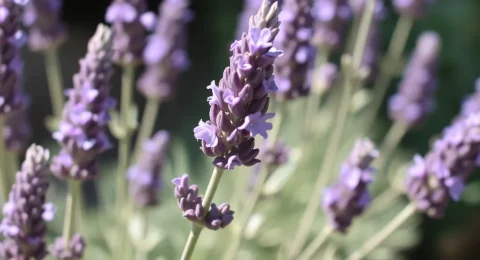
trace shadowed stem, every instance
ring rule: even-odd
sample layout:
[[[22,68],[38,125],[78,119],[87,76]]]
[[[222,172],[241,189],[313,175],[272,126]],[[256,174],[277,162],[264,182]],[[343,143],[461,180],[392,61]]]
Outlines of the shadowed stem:
[[[44,52],[45,58],[45,63],[46,73],[49,89],[51,102],[52,104],[53,119],[56,120],[56,124],[60,120],[62,113],[64,101],[63,85],[60,65],[58,60],[57,49],[52,49]]]
[[[160,101],[152,98],[148,98],[147,103],[144,110],[142,119],[134,150],[133,162],[138,158],[143,142],[151,136],[154,129],[155,123],[158,113],[160,105]]]
[[[364,258],[384,241],[396,230],[410,217],[416,212],[416,206],[412,203],[410,203],[393,219],[382,229],[377,233],[350,256],[346,260],[360,260]]]
[[[65,249],[67,249],[69,245],[70,239],[72,235],[75,215],[75,209],[78,202],[78,196],[80,193],[79,191],[81,187],[81,181],[69,180],[68,183],[68,191],[65,209],[64,223],[63,230],[63,237],[65,244]]]
[[[6,164],[6,150],[5,141],[3,137],[4,136],[5,116],[0,116],[0,171],[1,169],[0,175],[1,173],[0,180],[0,186],[2,190],[1,193],[2,198],[1,198],[3,202],[7,202],[8,198],[9,191],[8,180],[8,168]]]
[[[204,218],[209,210],[215,194],[221,180],[224,170],[220,168],[216,167],[214,169],[208,185],[207,190],[203,199],[202,205],[204,209]],[[192,256],[197,242],[203,228],[203,227],[192,223],[192,229],[190,233],[182,254],[181,260],[190,260]]]
[[[323,231],[319,233],[306,249],[300,255],[297,259],[300,260],[307,260],[311,259],[318,250],[322,246],[329,236],[333,233],[333,229],[326,227]]]
[[[373,13],[375,4],[375,0],[368,0],[360,25],[357,41],[354,48],[354,52],[351,67],[345,70],[346,73],[344,83],[341,101],[335,117],[336,121],[335,125],[331,133],[331,137],[327,146],[326,153],[322,163],[312,194],[301,219],[299,223],[299,227],[289,250],[289,258],[293,257],[300,251],[308,237],[311,226],[315,219],[316,214],[320,205],[318,198],[322,189],[328,180],[327,176],[332,170],[339,147],[345,122],[348,116],[352,96],[352,92],[356,79],[356,74],[360,66],[370,28],[373,18]]]
[[[146,237],[148,233],[148,223],[149,219],[148,217],[148,213],[147,209],[142,209],[140,213],[142,218],[143,218],[143,222],[144,224],[142,232],[142,239],[146,239]],[[142,248],[138,248],[137,247],[136,252],[135,260],[148,260],[148,251],[147,251]],[[141,241],[138,243],[142,243]]]
[[[382,60],[383,65],[375,83],[373,91],[374,95],[371,107],[371,112],[369,112],[369,117],[365,120],[367,132],[369,130],[382,104],[383,99],[387,91],[395,70],[392,68],[392,64],[401,59],[404,48],[414,22],[412,18],[408,16],[401,16],[395,27],[388,49],[383,61]]]

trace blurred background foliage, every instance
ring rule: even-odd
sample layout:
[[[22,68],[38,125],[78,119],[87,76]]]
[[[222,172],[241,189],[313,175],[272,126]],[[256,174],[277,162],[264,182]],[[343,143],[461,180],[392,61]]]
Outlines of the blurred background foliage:
[[[234,36],[238,15],[242,7],[242,0],[193,0],[192,7],[196,15],[194,20],[189,26],[189,52],[192,62],[190,70],[183,75],[176,100],[162,105],[158,122],[157,129],[167,129],[187,146],[184,159],[202,164],[204,157],[192,135],[192,130],[201,118],[207,118],[208,104],[204,101],[208,95],[206,87],[211,80],[220,78],[224,67],[228,64],[229,46]],[[443,45],[439,70],[439,88],[436,93],[437,105],[435,112],[421,129],[409,132],[402,142],[402,147],[412,153],[425,153],[429,145],[429,139],[447,125],[458,111],[465,95],[474,91],[474,81],[480,74],[480,0],[437,0],[437,4],[433,5],[427,18],[416,23],[406,49],[411,50],[418,34],[426,30],[433,30],[439,33],[443,41]],[[439,259],[477,259],[480,254],[480,225],[478,221],[480,214],[480,178],[474,176],[461,203],[452,203],[447,212],[445,219],[439,220],[424,219],[421,225],[423,238],[419,246],[410,253],[411,259],[422,259],[426,256],[435,256]],[[102,22],[109,0],[66,0],[64,4],[64,17],[70,32],[69,41],[60,48],[60,58],[62,63],[65,88],[72,87],[71,77],[78,69],[78,59],[85,53],[87,40],[93,32],[97,23]],[[32,96],[31,121],[34,126],[34,141],[54,147],[47,130],[42,127],[44,118],[50,111],[42,57],[26,51],[26,89]],[[387,41],[390,37],[397,18],[396,14],[391,11],[389,17],[382,25],[383,46],[386,47]],[[376,122],[379,132],[385,132],[390,123],[384,111]],[[188,169],[184,166],[173,167],[176,176],[187,170],[191,175],[210,174],[196,171],[194,165]],[[155,10],[161,1],[149,1],[151,10]],[[137,104],[143,107],[143,98],[136,96]],[[113,159],[116,151],[111,151],[105,155]],[[88,197],[90,204],[96,202],[95,198]],[[119,87],[114,87],[115,94],[118,98]],[[393,82],[390,92],[395,90],[396,82]],[[117,73],[115,86],[119,86]],[[185,227],[181,225],[182,231],[187,231]]]

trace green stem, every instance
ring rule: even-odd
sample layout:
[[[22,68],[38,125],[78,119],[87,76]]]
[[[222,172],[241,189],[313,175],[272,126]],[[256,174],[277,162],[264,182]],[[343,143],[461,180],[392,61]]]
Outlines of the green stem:
[[[141,123],[134,150],[134,154],[133,161],[134,161],[138,158],[143,142],[151,136],[154,129],[155,123],[156,118],[159,110],[160,101],[156,99],[149,98],[145,107]]]
[[[65,248],[68,248],[68,245],[73,232],[73,227],[75,214],[74,209],[75,211],[75,205],[78,199],[79,190],[81,186],[81,182],[69,180],[68,183],[68,191],[65,209],[64,223],[63,230],[63,238],[65,242]]]
[[[333,233],[333,229],[326,227],[323,231],[319,233],[306,249],[300,255],[297,259],[300,260],[307,260],[312,259],[312,257],[320,248],[327,240],[328,237]]]
[[[396,230],[410,217],[416,212],[416,208],[414,204],[410,203],[391,221],[382,229],[377,233],[350,256],[346,260],[359,260],[364,258],[384,241]]]
[[[388,49],[384,58],[383,65],[378,76],[373,90],[374,96],[371,106],[371,111],[368,118],[365,120],[367,132],[370,128],[382,104],[383,99],[387,91],[394,74],[394,70],[391,65],[401,59],[404,48],[414,22],[412,18],[408,16],[401,16],[394,30]]]
[[[293,257],[300,251],[308,237],[311,226],[315,219],[316,214],[320,205],[318,202],[318,197],[325,183],[328,179],[327,175],[332,171],[335,162],[335,158],[339,149],[341,139],[344,126],[349,113],[353,87],[356,80],[356,74],[359,68],[364,51],[368,34],[372,23],[375,0],[369,0],[366,5],[365,12],[362,18],[359,29],[358,38],[354,50],[352,65],[353,66],[346,71],[348,75],[346,77],[339,109],[335,117],[336,123],[333,129],[331,137],[327,146],[326,153],[324,158],[311,196],[299,224],[298,230],[295,236],[289,251],[289,258]]]
[[[390,129],[385,137],[382,145],[380,150],[381,156],[382,154],[381,159],[378,164],[379,165],[378,169],[382,172],[386,167],[389,160],[392,154],[395,149],[399,144],[401,140],[404,136],[408,128],[404,125],[398,122],[396,122]]]
[[[129,124],[129,117],[133,94],[133,88],[135,73],[135,68],[132,66],[127,66],[123,68],[122,79],[121,100],[120,109],[120,116],[122,127],[124,131],[124,136],[121,137],[119,141],[118,155],[117,190],[117,212],[120,212],[124,202],[126,194],[126,181],[125,176],[128,166],[130,160],[129,160],[131,130]]]
[[[202,205],[205,210],[205,215],[207,214],[213,199],[222,177],[224,170],[220,168],[215,167],[209,182],[203,201]],[[182,254],[181,260],[190,260],[194,251],[197,242],[203,228],[203,227],[192,223],[192,229],[190,233]]]
[[[141,215],[143,219],[144,226],[142,232],[142,239],[145,239],[148,233],[148,213],[145,209],[141,211]],[[135,260],[148,260],[148,252],[142,248],[138,248],[137,247],[136,252]],[[138,240],[139,244],[143,242],[139,241]]]
[[[56,49],[52,49],[45,52],[45,62],[46,74],[49,87],[50,96],[52,104],[53,115],[56,120],[58,120],[61,118],[63,107],[64,101],[63,88],[62,84],[63,84],[60,66],[58,59],[57,51]]]
[[[4,133],[5,116],[0,116],[0,167],[1,173],[0,182],[0,186],[2,190],[2,201],[5,202],[8,200],[9,189],[10,189],[8,185],[8,168],[6,164],[6,150],[5,141],[3,137]]]
[[[314,86],[314,84],[318,84],[318,81],[313,80],[312,85],[312,90],[318,90],[310,95],[307,100],[306,115],[304,122],[304,126],[306,134],[312,133],[315,125],[315,121],[318,110],[322,97],[323,93],[319,91],[319,87]],[[329,52],[326,50],[318,50],[315,63],[317,68],[324,64],[328,62]]]

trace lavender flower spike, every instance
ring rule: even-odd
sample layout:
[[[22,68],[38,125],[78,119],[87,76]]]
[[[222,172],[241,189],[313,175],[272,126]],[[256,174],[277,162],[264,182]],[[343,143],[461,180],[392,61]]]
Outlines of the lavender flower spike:
[[[30,27],[29,34],[29,46],[32,51],[45,51],[56,48],[64,42],[67,37],[67,33],[61,19],[62,0],[30,0],[30,1],[26,8],[24,16],[24,23]]]
[[[165,100],[173,97],[175,93],[174,88],[180,74],[187,69],[189,63],[185,49],[187,41],[186,29],[186,25],[192,18],[193,14],[188,8],[189,0],[167,0],[160,5],[159,18],[155,28],[154,34],[150,36],[143,54],[145,62],[147,66],[145,71],[139,80],[137,86],[139,91],[146,97],[158,100]]]
[[[250,166],[260,162],[257,158],[259,150],[255,148],[254,136],[258,134],[266,138],[268,130],[272,129],[272,124],[266,121],[275,115],[267,112],[269,104],[269,98],[268,94],[273,92],[277,89],[273,76],[273,62],[283,53],[272,47],[274,39],[279,32],[278,7],[276,3],[269,5],[267,0],[265,0],[257,14],[250,19],[250,26],[248,34],[243,34],[241,41],[235,41],[231,47],[233,54],[230,60],[230,66],[226,68],[218,87],[214,82],[208,87],[212,92],[212,96],[207,99],[210,105],[210,121],[202,122],[193,130],[195,138],[202,141],[202,151],[208,156],[216,157],[214,161],[215,166],[225,169],[232,169],[236,166],[243,165]]]
[[[25,159],[20,170],[16,175],[16,181],[11,190],[8,201],[3,207],[3,212],[5,216],[0,225],[0,230],[6,239],[0,246],[0,255],[2,259],[42,259],[47,255],[46,242],[46,233],[47,229],[46,222],[52,220],[53,212],[47,212],[55,209],[46,205],[46,195],[49,185],[48,180],[49,168],[48,170],[49,151],[40,146],[33,145],[27,150]]]
[[[162,180],[161,177],[166,158],[166,151],[170,138],[168,132],[164,131],[158,131],[152,138],[145,141],[143,145],[143,151],[139,158],[139,160],[137,164],[130,167],[127,172],[127,176],[129,183],[130,193],[136,205],[140,207],[150,207],[158,204],[157,193],[162,184]]]
[[[417,19],[421,18],[425,16],[428,10],[429,5],[430,5],[436,2],[436,0],[392,0],[393,4],[396,10],[399,14],[409,16]]]
[[[422,123],[427,115],[433,108],[433,93],[436,87],[436,80],[437,64],[440,48],[440,38],[435,32],[426,32],[419,36],[415,50],[406,69],[402,80],[399,87],[398,93],[391,97],[389,101],[389,115],[392,120],[401,123],[407,127],[413,127]]]
[[[377,157],[379,153],[375,148],[373,143],[367,139],[357,141],[346,162],[342,165],[339,180],[330,188],[325,191],[323,201],[323,207],[330,225],[336,230],[340,232],[345,232],[350,225],[354,217],[359,216],[369,204],[371,200],[368,190],[368,184],[372,182],[374,169],[370,166],[373,160]]]
[[[76,234],[72,236],[67,248],[65,246],[64,239],[61,237],[56,239],[53,245],[50,246],[50,253],[58,260],[81,260],[83,256],[86,245],[83,238],[80,234]]]
[[[113,73],[111,44],[112,34],[110,29],[104,25],[99,25],[95,34],[90,40],[86,56],[80,60],[80,71],[73,76],[74,88],[67,91],[68,100],[64,107],[63,117],[58,130],[52,135],[62,146],[60,153],[53,160],[51,168],[53,173],[59,177],[80,180],[95,178],[97,174],[97,159],[100,154],[111,147],[105,128],[109,120],[108,110],[114,105],[113,99],[109,96],[110,88],[110,79]]]
[[[449,198],[458,201],[469,177],[472,171],[479,165],[480,147],[480,113],[474,113],[457,121],[445,129],[442,138],[436,140],[431,151],[423,158],[418,155],[415,156],[414,163],[408,170],[408,175],[406,181],[406,186],[407,192],[410,198],[417,206],[418,210],[424,212],[431,217],[438,218],[443,217],[445,209],[448,206]]]
[[[350,8],[345,0],[315,0],[313,8],[313,17],[315,18],[314,33],[312,40],[312,44],[317,47],[321,51],[338,51],[342,46],[345,27],[350,19],[351,15],[351,11]]]
[[[113,0],[111,4],[108,8],[105,17],[106,21],[112,24],[112,29],[114,33],[113,43],[112,47],[113,51],[113,59],[117,64],[126,65],[136,65],[142,61],[143,53],[146,43],[146,31],[153,27],[154,21],[156,19],[152,19],[152,13],[147,12],[147,4],[145,0]]]
[[[205,210],[202,204],[202,197],[198,195],[198,185],[189,185],[189,177],[186,173],[180,177],[173,179],[172,182],[175,186],[175,196],[178,202],[178,206],[183,212],[184,217],[197,225],[213,230],[217,230],[221,228],[224,228],[232,222],[234,218],[233,216],[234,212],[230,210],[230,207],[227,203],[223,203],[217,207],[213,202],[209,211],[205,215]]]
[[[462,118],[468,117],[471,114],[480,112],[480,78],[476,78],[478,79],[475,82],[475,93],[472,94],[465,99],[462,104],[461,111],[459,117]]]
[[[0,2],[0,8],[1,12],[0,21],[0,52],[2,55],[0,62],[0,114],[6,114],[13,110],[23,107],[27,102],[21,90],[21,86],[20,82],[22,77],[23,65],[20,58],[20,49],[23,45],[26,37],[23,31],[21,30],[24,5],[27,1],[4,0]]]
[[[313,33],[313,19],[311,9],[311,5],[309,0],[285,0],[282,10],[279,17],[281,21],[280,32],[274,43],[275,47],[284,51],[284,55],[276,60],[275,65],[275,81],[278,87],[278,91],[276,97],[280,100],[285,100],[307,95],[309,91],[311,82],[309,76],[310,69],[313,67],[315,56],[315,49],[309,44]]]

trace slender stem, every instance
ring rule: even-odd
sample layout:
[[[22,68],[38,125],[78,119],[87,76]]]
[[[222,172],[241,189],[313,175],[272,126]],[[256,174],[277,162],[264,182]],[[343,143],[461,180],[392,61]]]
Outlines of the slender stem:
[[[368,118],[365,120],[367,132],[369,130],[382,104],[383,99],[387,91],[394,73],[392,67],[392,63],[397,62],[401,57],[407,40],[414,22],[412,18],[408,16],[401,16],[395,27],[387,52],[384,58],[383,65],[378,76],[373,90],[374,96],[371,106],[371,111]]]
[[[75,204],[77,203],[78,197],[77,197],[79,193],[78,191],[80,188],[81,182],[75,181],[70,180],[69,182],[68,180],[68,191],[65,209],[64,223],[63,230],[63,238],[65,242],[65,248],[68,248],[68,245],[73,232],[73,227],[75,214],[74,209],[75,211]]]
[[[121,137],[119,141],[118,156],[117,189],[117,211],[120,211],[123,205],[126,194],[126,182],[125,175],[128,167],[129,161],[130,144],[131,130],[128,125],[129,121],[129,115],[132,102],[134,78],[135,76],[135,68],[132,66],[127,66],[123,68],[122,79],[122,85],[121,96],[120,113],[121,123],[124,130],[125,135]]]
[[[364,258],[373,250],[377,247],[393,233],[397,229],[410,217],[416,212],[416,208],[414,204],[410,203],[391,221],[382,229],[377,233],[350,256],[349,255],[348,260],[359,260]]]
[[[142,239],[145,239],[148,233],[148,212],[144,209],[142,210],[141,211],[141,215],[143,219],[144,225],[142,232]],[[136,252],[135,260],[148,260],[148,251],[147,251],[142,248],[138,248],[137,247]],[[140,243],[142,243],[141,240]]]
[[[45,52],[45,62],[46,74],[49,87],[50,96],[52,105],[53,115],[55,119],[59,119],[61,117],[63,108],[64,101],[63,88],[62,84],[63,84],[60,66],[56,49],[52,49]]]
[[[397,122],[393,124],[393,125],[389,130],[384,140],[380,150],[381,154],[382,155],[378,165],[379,165],[380,172],[381,171],[386,170],[385,169],[390,158],[392,154],[395,149],[399,144],[401,140],[404,136],[408,128],[404,125],[398,122]]]
[[[202,205],[205,210],[205,215],[207,214],[213,199],[222,177],[224,170],[220,168],[215,167],[209,182],[203,201]],[[195,248],[197,242],[203,228],[203,227],[192,223],[192,228],[185,246],[180,260],[190,260]]]
[[[139,155],[143,142],[151,136],[154,129],[156,119],[159,109],[160,101],[155,99],[149,98],[145,107],[140,127],[135,146],[134,151],[133,161],[135,161]]]
[[[0,183],[2,191],[2,198],[1,198],[3,202],[6,202],[8,199],[9,190],[10,188],[8,184],[8,168],[6,164],[6,150],[5,141],[3,137],[4,135],[4,130],[5,118],[4,116],[0,116],[0,168],[1,172]]]
[[[252,192],[249,196],[244,208],[242,210],[242,216],[239,220],[239,227],[238,231],[233,237],[227,250],[222,259],[225,260],[230,260],[234,259],[236,255],[241,244],[241,241],[243,237],[244,231],[253,212],[256,206],[261,194],[264,184],[268,177],[271,172],[266,166],[262,166],[262,170],[257,180],[257,182]]]
[[[85,203],[83,195],[83,183],[79,183],[79,187],[72,192],[75,192],[74,197],[76,198],[76,202],[74,206],[74,212],[76,212],[74,227],[78,230],[84,230],[85,226],[84,221],[85,217],[86,209]]]
[[[300,255],[297,259],[300,260],[305,260],[312,259],[312,256],[317,252],[327,239],[333,232],[332,233],[333,229],[326,227],[323,231],[319,233],[306,249]]]
[[[326,150],[327,152],[323,160],[312,194],[300,221],[298,230],[295,236],[289,251],[289,258],[295,256],[301,249],[307,239],[310,228],[314,221],[319,206],[318,197],[323,187],[328,180],[327,176],[332,170],[339,147],[345,122],[348,116],[352,95],[352,91],[355,81],[355,75],[349,75],[357,72],[365,49],[366,42],[373,16],[375,0],[369,0],[366,5],[365,12],[362,18],[359,29],[358,38],[354,50],[352,68],[347,70],[348,74],[345,79],[340,106],[335,117],[336,121]]]
[[[307,100],[306,115],[304,122],[304,127],[307,134],[309,134],[313,132],[314,123],[322,97],[322,93],[318,91],[318,92],[313,93],[309,96]],[[317,68],[324,64],[328,62],[329,52],[328,50],[318,50],[315,63]],[[314,84],[318,84],[318,81],[313,80],[312,85],[312,89],[318,89],[318,87],[315,87]]]

